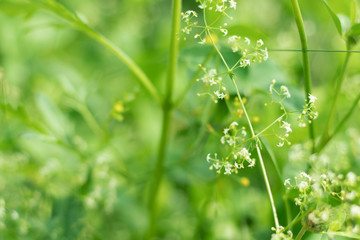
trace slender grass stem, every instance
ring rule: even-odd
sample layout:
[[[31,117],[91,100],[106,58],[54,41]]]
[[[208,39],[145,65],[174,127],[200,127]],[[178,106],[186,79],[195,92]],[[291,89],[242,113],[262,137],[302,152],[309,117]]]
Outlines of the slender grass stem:
[[[298,30],[302,48],[303,67],[304,77],[304,84],[305,94],[308,101],[309,101],[309,94],[311,94],[311,81],[310,66],[309,61],[307,40],[302,17],[299,5],[297,0],[291,0],[292,5],[294,13],[294,15]],[[309,134],[313,144],[313,152],[315,152],[315,138],[313,122],[312,121],[309,125]]]
[[[158,157],[156,163],[150,190],[149,194],[150,194],[148,202],[149,216],[149,220],[150,224],[148,232],[146,237],[151,238],[156,232],[157,208],[156,203],[160,185],[161,183],[164,170],[164,163],[166,151],[168,144],[169,133],[171,121],[172,109],[172,103],[173,87],[175,82],[177,65],[178,59],[178,54],[179,42],[177,38],[177,35],[180,29],[180,20],[181,4],[181,0],[173,0],[172,13],[172,25],[170,45],[170,51],[168,71],[166,82],[166,89],[165,96],[163,102],[163,111],[162,130],[158,153]]]
[[[71,12],[59,3],[53,0],[49,0],[44,4],[39,5],[48,10],[67,21],[73,24],[74,27],[80,31],[86,34],[107,48],[125,64],[134,74],[145,88],[155,100],[159,104],[161,103],[161,99],[156,89],[150,80],[147,76],[142,70],[123,50],[118,47],[108,39],[93,29],[88,25],[79,17]]]
[[[360,101],[360,93],[355,100],[352,106],[347,113],[340,122],[335,129],[333,133],[327,136],[328,137],[322,140],[316,150],[318,153],[322,151],[323,149],[332,138],[340,131],[343,126],[348,120],[351,116],[355,110]]]
[[[305,227],[302,227],[300,231],[295,239],[296,240],[301,240],[304,235],[305,234],[307,230],[306,231]]]
[[[119,58],[134,74],[138,79],[140,82],[153,98],[159,105],[161,103],[161,99],[156,89],[148,77],[134,61],[124,52],[113,43],[102,35],[97,33],[93,30],[89,31],[85,31],[85,33],[100,43],[107,48]]]
[[[319,49],[284,49],[268,49],[269,52],[305,52],[322,53],[356,53],[360,53],[360,51],[354,50],[337,50]]]
[[[325,127],[321,140],[317,149],[318,150],[320,151],[327,143],[330,139],[329,131],[331,125],[334,120],[336,109],[336,107],[343,82],[348,65],[351,53],[347,52],[343,66],[335,86],[334,90],[334,94],[332,98],[333,99],[330,110],[329,116],[327,117],[327,121],[325,125]]]
[[[258,137],[263,133],[273,126],[275,123],[280,121],[286,114],[284,114],[279,117],[269,125],[266,127],[261,131],[254,136],[257,137]]]

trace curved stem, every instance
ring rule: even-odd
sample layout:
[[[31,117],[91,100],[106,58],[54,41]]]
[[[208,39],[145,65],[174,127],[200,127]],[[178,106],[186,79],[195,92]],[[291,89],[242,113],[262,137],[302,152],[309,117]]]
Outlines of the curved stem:
[[[84,33],[95,40],[100,43],[107,48],[119,58],[134,74],[138,78],[140,82],[155,100],[160,104],[161,100],[159,95],[156,89],[150,80],[147,76],[142,70],[127,54],[108,39],[93,29],[89,26],[76,15],[71,12],[62,5],[57,2],[53,0],[47,0],[46,3],[40,5],[55,14],[67,21],[73,24],[75,28]]]
[[[336,110],[336,106],[340,92],[341,92],[341,88],[345,75],[346,70],[348,65],[351,53],[347,52],[345,60],[341,71],[335,86],[332,104],[330,110],[329,116],[328,116],[323,135],[322,136],[321,140],[317,148],[318,151],[321,151],[324,146],[329,142],[331,137],[333,137],[329,135],[330,126],[334,119]]]
[[[291,0],[292,6],[293,7],[294,15],[298,30],[302,48],[303,67],[304,77],[304,82],[305,94],[308,101],[309,103],[309,94],[311,94],[311,79],[310,68],[308,52],[308,48],[306,35],[299,5],[297,0]],[[309,134],[311,139],[313,143],[313,152],[315,152],[315,138],[313,122],[312,121],[309,125]]]
[[[340,130],[343,126],[348,120],[351,116],[360,101],[360,93],[355,100],[352,106],[349,110],[348,112],[343,118],[337,126],[332,134],[328,135],[328,137],[323,139],[320,143],[316,150],[318,153],[321,152],[326,145]]]
[[[113,43],[102,35],[97,33],[93,30],[89,31],[85,31],[85,33],[100,43],[107,48],[119,58],[133,73],[144,87],[150,94],[159,105],[161,103],[161,99],[156,89],[150,80],[147,76],[135,62],[125,53]]]
[[[156,163],[152,182],[149,194],[150,194],[148,201],[149,215],[150,226],[146,237],[151,238],[156,232],[157,208],[156,203],[160,185],[161,183],[164,170],[164,163],[166,151],[169,141],[169,133],[171,121],[172,109],[172,103],[173,87],[175,82],[178,57],[179,42],[177,38],[177,35],[180,29],[180,20],[181,4],[181,0],[173,0],[172,17],[172,27],[171,36],[170,51],[168,71],[166,82],[166,88],[165,97],[163,103],[163,111],[162,130],[158,153],[158,157]]]

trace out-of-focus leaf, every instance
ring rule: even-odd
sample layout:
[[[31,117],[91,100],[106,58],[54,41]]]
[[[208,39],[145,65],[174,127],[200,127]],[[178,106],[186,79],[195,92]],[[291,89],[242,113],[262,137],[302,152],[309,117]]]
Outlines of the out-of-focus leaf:
[[[24,15],[24,13],[26,17],[31,17],[36,10],[38,10],[39,6],[36,4],[32,4],[27,1],[1,1],[0,4],[0,11],[5,13],[6,14],[11,16],[14,15]]]
[[[353,25],[355,23],[356,19],[356,11],[357,5],[355,0],[352,0],[350,4],[350,16],[351,24]]]
[[[323,0],[323,1],[329,12],[332,18],[337,30],[340,35],[343,35],[343,31],[341,22],[339,18],[331,8],[328,4],[326,0]]]
[[[352,25],[352,26],[348,34],[348,35],[352,37],[359,36],[360,34],[360,23],[359,23]]]
[[[20,136],[22,137],[29,140],[34,140],[48,142],[54,142],[57,140],[54,137],[40,134],[32,132],[28,132],[30,133],[25,133]]]
[[[60,110],[57,107],[49,98],[42,94],[40,94],[37,98],[37,104],[45,120],[48,127],[52,130],[56,137],[65,138],[67,131],[68,126],[66,121]]]
[[[340,21],[342,30],[342,35],[346,34],[350,29],[351,25],[351,22],[348,16],[342,14],[338,14],[337,16]]]

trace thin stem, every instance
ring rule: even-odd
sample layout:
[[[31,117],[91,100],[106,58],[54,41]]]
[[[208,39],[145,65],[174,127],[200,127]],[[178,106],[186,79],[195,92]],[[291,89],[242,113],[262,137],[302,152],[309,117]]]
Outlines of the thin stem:
[[[165,97],[163,103],[163,111],[162,130],[158,153],[158,156],[154,171],[153,180],[151,184],[149,200],[148,199],[149,216],[150,224],[148,232],[146,237],[151,238],[155,234],[156,230],[157,208],[156,203],[159,190],[164,170],[164,163],[166,151],[169,142],[168,140],[171,121],[172,109],[172,102],[173,88],[176,76],[176,71],[178,59],[178,48],[179,42],[177,38],[177,35],[180,29],[180,20],[181,4],[181,0],[174,0],[172,10],[172,27],[171,36],[170,51],[168,71],[166,82],[166,88]]]
[[[321,150],[326,144],[330,139],[329,130],[332,123],[334,119],[336,110],[336,107],[339,95],[341,91],[342,84],[344,79],[346,70],[348,65],[351,53],[349,51],[346,55],[346,57],[341,71],[337,82],[334,91],[333,100],[331,106],[329,116],[328,116],[323,135],[319,144],[318,150]]]
[[[302,239],[302,238],[306,232],[307,231],[304,226],[303,226],[295,239],[295,240],[299,240]]]
[[[284,114],[282,115],[274,121],[269,125],[266,127],[261,131],[255,135],[255,137],[259,137],[262,133],[266,131],[274,125],[275,123],[280,121],[286,114]]]
[[[67,9],[63,6],[57,2],[53,0],[48,0],[43,7],[47,9],[62,18],[68,21],[73,24],[75,28],[82,32],[86,34],[107,48],[119,58],[134,74],[145,88],[155,100],[160,104],[161,100],[159,95],[156,89],[150,80],[147,76],[142,70],[127,54],[108,39],[93,29],[81,20],[77,15],[72,13]]]
[[[338,133],[345,123],[346,123],[353,113],[357,106],[360,101],[360,93],[357,98],[355,100],[352,106],[349,110],[348,112],[343,118],[337,126],[332,134],[328,135],[328,137],[321,142],[320,143],[316,150],[317,150],[318,153],[321,152],[328,142]]]
[[[274,200],[271,189],[269,180],[268,179],[266,170],[263,159],[262,158],[261,152],[258,144],[256,144],[256,148],[259,159],[261,166],[262,171],[268,193],[272,209],[275,223],[276,229],[279,229],[280,226],[277,214],[277,212]]]
[[[360,53],[360,51],[352,50],[336,50],[318,49],[268,49],[269,52],[308,52],[325,53]]]
[[[161,103],[160,97],[156,89],[150,80],[147,76],[135,62],[126,54],[109,40],[103,36],[94,32],[90,33],[87,34],[106,47],[118,57],[134,74],[139,80],[140,82],[150,94],[154,99],[157,103]]]
[[[213,45],[223,62],[226,68],[234,86],[241,105],[248,123],[253,138],[257,139],[256,135],[246,109],[243,102],[241,95],[239,91],[233,75],[232,72],[223,56],[214,41],[209,30],[207,28],[207,33],[210,38]],[[271,190],[270,184],[267,175],[265,166],[262,157],[259,145],[256,142],[256,148],[264,178],[269,197],[273,213],[274,220],[276,228],[278,230],[280,226],[278,218],[275,204]],[[207,25],[206,20],[205,13],[205,9],[204,12],[204,18],[205,26]]]
[[[304,82],[305,94],[308,101],[309,101],[309,94],[311,94],[311,81],[310,66],[309,61],[307,40],[303,21],[301,14],[300,8],[297,0],[291,0],[292,5],[294,13],[294,15],[298,30],[302,48],[303,67],[304,77]],[[309,134],[311,139],[313,143],[313,152],[315,152],[315,140],[314,127],[312,121],[309,125]]]
[[[267,174],[264,162],[262,158],[262,155],[258,143],[256,143],[256,148],[260,163],[263,175],[268,193],[273,213],[274,220],[276,228],[278,230],[280,226],[277,214],[277,212],[274,200],[271,189],[270,183]],[[240,93],[234,78],[233,75],[229,75],[232,81],[234,86],[241,105],[247,120],[249,127],[251,131],[252,135],[253,138],[257,138],[254,131],[252,124],[245,107]]]

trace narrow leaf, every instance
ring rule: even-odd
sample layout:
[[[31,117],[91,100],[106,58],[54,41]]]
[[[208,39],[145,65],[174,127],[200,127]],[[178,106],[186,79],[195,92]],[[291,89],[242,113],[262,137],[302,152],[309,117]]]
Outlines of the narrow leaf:
[[[335,13],[328,4],[326,0],[323,0],[323,1],[329,12],[332,18],[338,32],[342,37],[343,33],[341,22],[337,15]]]

